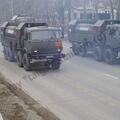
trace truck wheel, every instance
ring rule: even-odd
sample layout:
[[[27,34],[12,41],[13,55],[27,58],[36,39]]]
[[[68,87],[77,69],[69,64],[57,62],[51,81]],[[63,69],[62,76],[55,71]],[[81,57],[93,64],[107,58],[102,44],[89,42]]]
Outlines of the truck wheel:
[[[86,47],[84,46],[82,46],[79,50],[79,54],[81,57],[85,57],[87,53]]]
[[[24,54],[23,59],[23,65],[25,70],[28,71],[30,70],[30,60],[28,56],[26,55],[28,54]]]
[[[7,52],[7,48],[4,46],[3,53],[4,53],[4,57],[7,61],[8,59]]]
[[[60,67],[60,60],[54,60],[52,63],[52,69],[55,70],[59,69]]]
[[[14,55],[11,49],[8,47],[7,50],[7,55],[8,59],[10,62],[15,60],[14,57]]]
[[[21,52],[19,52],[21,51],[17,52],[17,63],[19,67],[23,67],[23,58]]]
[[[96,48],[95,46],[94,53],[94,57],[96,61],[102,61],[104,59],[103,56],[103,51],[101,47],[97,46]]]
[[[73,44],[72,48],[73,52],[75,55],[79,55],[79,51]]]
[[[115,52],[111,50],[113,49],[107,48],[105,51],[105,60],[107,64],[114,64],[116,59],[116,57],[114,53]]]

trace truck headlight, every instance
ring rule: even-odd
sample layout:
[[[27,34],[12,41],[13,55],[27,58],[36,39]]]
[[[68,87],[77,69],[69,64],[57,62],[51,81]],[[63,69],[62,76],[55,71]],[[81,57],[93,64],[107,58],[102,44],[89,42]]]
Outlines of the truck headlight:
[[[35,50],[33,51],[36,53],[39,51]]]
[[[58,49],[58,52],[62,51],[60,50],[62,49]]]

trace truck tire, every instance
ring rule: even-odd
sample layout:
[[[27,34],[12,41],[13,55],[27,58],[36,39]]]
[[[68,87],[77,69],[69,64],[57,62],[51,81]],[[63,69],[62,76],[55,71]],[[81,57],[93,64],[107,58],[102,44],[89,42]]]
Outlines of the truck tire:
[[[116,58],[115,54],[113,50],[109,48],[108,47],[105,51],[105,62],[108,64],[114,64],[116,60]]]
[[[101,47],[100,46],[96,46],[94,50],[94,57],[96,61],[100,61],[104,60],[103,51]]]
[[[3,51],[4,55],[4,57],[7,61],[8,60],[7,49],[4,45]]]
[[[79,55],[82,57],[86,57],[87,53],[86,47],[85,46],[81,46],[83,47],[80,47],[79,51]]]
[[[73,45],[72,48],[74,55],[79,55],[79,50],[77,49],[75,45]]]
[[[14,55],[12,51],[8,46],[7,49],[7,57],[10,62],[14,61],[15,59],[14,60]]]
[[[17,63],[19,67],[23,67],[23,58],[21,52],[19,52],[21,51],[17,52]]]
[[[30,60],[28,56],[26,55],[28,54],[24,54],[23,59],[23,65],[25,70],[28,71],[30,70]]]
[[[53,60],[52,65],[52,69],[55,70],[59,69],[60,67],[60,60]]]

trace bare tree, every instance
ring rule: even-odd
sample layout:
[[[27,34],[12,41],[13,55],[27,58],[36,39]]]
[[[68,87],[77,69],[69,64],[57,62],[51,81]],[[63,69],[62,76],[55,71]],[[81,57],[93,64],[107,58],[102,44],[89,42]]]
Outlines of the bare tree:
[[[116,10],[117,8],[117,19],[119,19],[120,21],[120,0],[115,0],[115,5],[117,6]]]

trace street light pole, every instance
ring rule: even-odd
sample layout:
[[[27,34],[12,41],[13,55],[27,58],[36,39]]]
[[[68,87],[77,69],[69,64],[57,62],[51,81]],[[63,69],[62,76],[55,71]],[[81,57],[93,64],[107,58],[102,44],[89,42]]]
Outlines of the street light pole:
[[[109,0],[111,9],[112,15],[112,21],[114,18],[114,10],[113,1],[111,0]]]
[[[13,18],[14,14],[14,4],[13,0],[11,0],[11,15]]]

